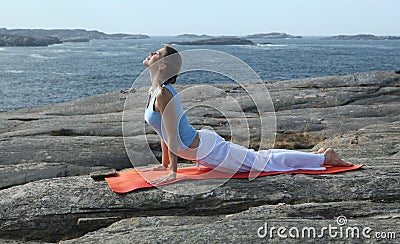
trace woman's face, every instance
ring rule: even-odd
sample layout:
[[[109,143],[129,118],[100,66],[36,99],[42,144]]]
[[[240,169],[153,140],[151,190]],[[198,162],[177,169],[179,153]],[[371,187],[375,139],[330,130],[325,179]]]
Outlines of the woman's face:
[[[143,59],[143,64],[147,67],[148,67],[164,57],[166,52],[166,51],[163,47],[155,52],[150,52],[148,57],[144,60]]]

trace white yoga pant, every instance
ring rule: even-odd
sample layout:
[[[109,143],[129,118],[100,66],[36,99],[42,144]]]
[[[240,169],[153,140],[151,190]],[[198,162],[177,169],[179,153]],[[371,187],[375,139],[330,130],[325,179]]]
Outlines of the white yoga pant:
[[[322,165],[325,159],[325,155],[281,149],[273,149],[256,151],[252,149],[248,149],[242,146],[224,140],[223,138],[213,131],[209,130],[199,130],[200,141],[195,161],[201,165],[220,171],[230,173],[251,172],[289,171],[302,169],[305,170],[327,170]]]

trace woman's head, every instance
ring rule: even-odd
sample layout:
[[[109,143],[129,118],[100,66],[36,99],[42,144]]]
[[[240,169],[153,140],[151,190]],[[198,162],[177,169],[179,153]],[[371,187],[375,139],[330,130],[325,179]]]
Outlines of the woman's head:
[[[182,59],[180,55],[177,50],[169,46],[164,46],[165,52],[164,60],[163,58],[162,61],[167,67],[168,72],[166,72],[166,73],[168,80],[164,83],[169,83],[174,84],[176,81],[180,70],[182,65]]]
[[[148,67],[151,72],[157,72],[159,79],[161,79],[164,84],[169,83],[173,84],[175,83],[182,64],[182,59],[180,55],[177,50],[169,46],[165,46],[155,52],[150,52],[148,57],[142,63],[147,67]]]

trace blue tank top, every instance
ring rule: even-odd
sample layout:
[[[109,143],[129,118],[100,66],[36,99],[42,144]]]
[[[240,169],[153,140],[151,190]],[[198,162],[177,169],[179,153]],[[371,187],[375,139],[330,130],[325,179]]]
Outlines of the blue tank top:
[[[177,117],[178,139],[178,149],[182,151],[188,148],[192,143],[196,136],[197,131],[194,127],[190,125],[187,118],[182,106],[179,96],[175,90],[170,84],[162,85],[162,86],[170,91],[173,95],[174,107]],[[153,93],[153,95],[149,99],[149,103],[145,110],[144,119],[157,133],[166,143],[168,146],[168,138],[166,133],[165,128],[162,122],[162,117],[161,113],[154,110],[154,103],[156,99],[156,96],[160,88],[159,86]]]

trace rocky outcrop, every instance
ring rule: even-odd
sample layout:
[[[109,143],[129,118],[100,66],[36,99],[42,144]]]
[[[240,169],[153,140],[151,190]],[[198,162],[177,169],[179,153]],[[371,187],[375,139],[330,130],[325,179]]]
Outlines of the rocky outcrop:
[[[204,35],[188,34],[179,34],[181,35],[177,35],[176,37],[181,38],[210,38],[213,37],[208,35],[202,34]]]
[[[399,174],[400,146],[400,118],[398,104],[400,93],[400,75],[393,72],[379,72],[266,83],[274,103],[277,117],[277,131],[281,141],[291,138],[293,148],[297,148],[296,139],[308,140],[309,150],[315,150],[323,146],[335,147],[341,156],[352,162],[366,164],[361,170],[331,175],[281,175],[264,177],[253,180],[230,180],[222,186],[206,193],[194,195],[176,195],[157,189],[140,190],[126,195],[113,194],[105,182],[92,180],[87,174],[92,170],[110,167],[121,169],[131,166],[126,154],[122,138],[121,126],[123,105],[128,94],[136,96],[138,105],[132,113],[138,116],[129,121],[132,125],[131,135],[137,143],[131,147],[134,152],[136,164],[146,164],[152,160],[143,151],[147,141],[141,134],[143,124],[142,113],[146,102],[147,88],[139,88],[121,92],[116,92],[51,106],[0,113],[0,177],[1,181],[0,222],[0,238],[55,242],[60,240],[77,243],[156,242],[240,242],[250,243],[264,241],[279,243],[283,241],[295,242],[300,239],[259,237],[257,232],[267,221],[268,226],[313,227],[319,230],[330,225],[339,227],[336,222],[338,216],[346,216],[348,220],[346,227],[371,227],[371,235],[379,231],[394,232],[398,235],[400,188]],[[220,90],[190,95],[192,100],[184,100],[184,106],[191,106],[192,102],[206,100],[229,113],[236,113],[224,101],[227,95],[235,96],[249,119],[252,146],[256,148],[260,138],[254,105],[238,85],[217,85]],[[210,126],[226,138],[230,136],[225,119],[215,110],[204,107],[188,111],[188,118],[196,128]],[[180,182],[169,186],[187,192],[193,189],[206,189],[218,180]],[[158,137],[146,127],[151,148],[157,156],[160,152]],[[327,235],[320,240],[330,242],[344,241]],[[191,85],[175,85],[179,92]],[[252,88],[262,85],[254,83]],[[372,242],[376,239],[363,239]],[[393,241],[386,238],[385,243]]]
[[[60,243],[94,243],[98,242],[107,243],[130,243],[135,242],[148,243],[169,242],[190,243],[194,241],[204,243],[289,243],[316,242],[314,241],[336,243],[351,242],[355,240],[363,240],[359,243],[376,243],[375,232],[368,232],[363,235],[363,230],[372,230],[389,233],[381,240],[385,243],[396,243],[394,235],[398,222],[399,211],[396,203],[383,204],[367,201],[347,201],[345,202],[313,203],[313,202],[294,204],[287,204],[283,203],[253,207],[240,213],[215,216],[158,216],[129,218],[115,223],[98,231],[89,233],[82,237]],[[339,214],[346,214],[349,218],[346,225],[342,226],[338,225],[336,220]],[[349,214],[355,209],[359,209],[357,213]],[[343,237],[340,238],[340,228],[342,228]],[[330,225],[332,228],[330,235],[328,230]],[[285,228],[280,231],[278,235],[278,228]],[[154,229],[153,233],[148,229]],[[388,238],[389,234],[393,238]]]
[[[58,44],[63,43],[56,37],[51,37],[47,36],[39,37],[19,36],[11,35],[6,35],[0,34],[0,46],[46,46],[54,44]]]
[[[130,34],[118,33],[116,34],[106,34],[107,38],[105,39],[146,39],[151,38],[147,35],[139,34]]]
[[[295,39],[304,38],[301,36],[296,36],[285,33],[282,33],[275,32],[271,33],[261,33],[249,35],[246,36],[246,38],[255,39]]]
[[[170,44],[183,45],[256,45],[251,41],[246,39],[233,37],[219,37],[221,38],[216,38],[204,39],[193,41],[173,42]]]
[[[78,243],[105,240],[109,243],[128,242],[135,238],[141,242],[166,240],[175,241],[185,238],[184,242],[200,240],[209,241],[227,240],[231,242],[238,239],[248,242],[260,240],[256,231],[266,223],[276,226],[311,226],[318,228],[331,224],[337,227],[335,220],[338,216],[346,216],[349,220],[348,226],[369,226],[375,231],[399,231],[395,228],[398,223],[400,214],[397,202],[400,198],[399,155],[387,150],[378,150],[382,148],[392,148],[400,145],[400,123],[381,124],[380,130],[375,126],[363,128],[364,133],[359,135],[359,145],[348,142],[353,136],[353,132],[333,139],[328,144],[342,149],[341,154],[352,161],[367,164],[362,170],[333,175],[282,175],[259,178],[252,180],[231,180],[219,188],[203,194],[193,195],[176,195],[156,189],[143,190],[124,195],[118,195],[111,192],[105,182],[94,181],[87,176],[81,176],[42,180],[2,190],[2,197],[0,219],[2,219],[0,232],[3,237],[14,237],[18,229],[18,235],[27,239],[51,241],[74,238],[117,222],[109,227],[89,234],[72,242]],[[209,181],[188,181],[168,186],[187,191],[194,189],[203,189],[217,180]],[[359,155],[358,150],[366,146],[373,154]],[[384,137],[390,133],[389,141]],[[330,240],[328,236],[321,240]],[[377,141],[376,136],[382,136]]]
[[[108,34],[98,31],[90,31],[82,29],[12,29],[0,28],[0,34],[21,36],[38,37],[50,36],[59,38],[61,41],[75,39],[86,39],[90,40],[97,39],[142,39],[149,38],[149,36],[140,34],[136,35],[132,34]]]
[[[323,39],[334,40],[399,40],[400,38],[400,36],[377,36],[369,34],[360,34],[356,35],[341,35],[323,38]]]
[[[90,39],[82,38],[74,38],[70,39],[64,39],[63,42],[90,42]]]

